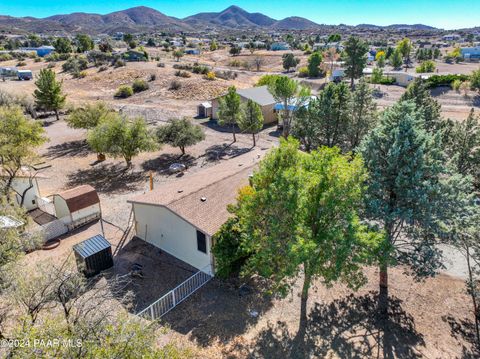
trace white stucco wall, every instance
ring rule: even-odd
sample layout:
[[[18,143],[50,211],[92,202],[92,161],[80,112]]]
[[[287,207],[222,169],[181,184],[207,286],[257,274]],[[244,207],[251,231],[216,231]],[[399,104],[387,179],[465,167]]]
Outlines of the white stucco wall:
[[[135,218],[136,235],[147,242],[154,245],[168,253],[198,269],[208,270],[205,267],[209,266],[209,272],[213,273],[210,248],[211,250],[211,238],[206,234],[206,241],[207,253],[203,253],[197,249],[197,241],[196,228],[186,221],[168,209],[160,206],[139,204],[134,203],[133,206]]]
[[[70,213],[67,205],[65,201],[61,196],[55,195],[54,198],[54,204],[56,217],[60,219],[64,220],[64,223],[70,223],[71,221]]]
[[[33,187],[29,189],[26,193],[24,198],[23,207],[28,211],[32,210],[38,207],[36,200],[36,196],[40,196],[38,185],[36,179],[32,179],[32,183]],[[30,182],[29,178],[22,177],[18,177],[13,180],[12,187],[15,191],[22,194],[30,186]],[[20,204],[21,198],[17,193],[15,196],[17,204]]]
[[[77,211],[72,213],[72,218],[74,222],[80,219],[100,213],[100,204],[95,204]]]

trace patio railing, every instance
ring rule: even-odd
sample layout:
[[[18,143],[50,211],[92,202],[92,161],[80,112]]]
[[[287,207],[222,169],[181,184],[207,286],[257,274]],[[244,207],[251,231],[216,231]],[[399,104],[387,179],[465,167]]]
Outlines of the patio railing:
[[[147,319],[155,320],[160,318],[174,308],[183,301],[212,279],[211,275],[207,273],[202,269],[193,275],[150,305],[148,307],[137,313],[137,315]]]

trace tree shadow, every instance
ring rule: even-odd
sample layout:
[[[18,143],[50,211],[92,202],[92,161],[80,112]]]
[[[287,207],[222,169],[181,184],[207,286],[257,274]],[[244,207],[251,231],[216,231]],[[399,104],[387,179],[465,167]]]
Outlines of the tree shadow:
[[[168,174],[168,170],[170,165],[174,163],[182,163],[188,168],[196,165],[196,158],[188,154],[183,155],[175,154],[163,154],[156,158],[144,161],[141,165],[143,170],[148,171],[154,171],[160,174]]]
[[[451,331],[451,335],[456,339],[470,344],[470,347],[462,346],[462,358],[467,359],[480,358],[480,348],[479,348],[475,338],[475,327],[474,322],[466,318],[462,319],[455,318],[449,315],[450,316],[443,316],[442,320],[448,324],[449,324]]]
[[[290,358],[313,357],[368,358],[372,357],[387,358],[418,358],[422,355],[416,351],[415,346],[425,346],[422,334],[416,331],[413,317],[404,311],[401,306],[401,300],[394,297],[389,297],[389,313],[388,317],[382,317],[378,310],[378,293],[372,292],[362,296],[350,295],[327,304],[316,303],[310,312],[306,329],[304,341],[304,355],[298,355],[293,349],[295,345],[295,333],[291,333],[285,322],[280,321],[274,324],[270,323],[263,331],[259,333],[255,342],[246,348],[237,345],[232,351],[236,353],[241,352],[243,357],[247,351],[250,357],[259,358]],[[229,358],[236,358],[238,354],[230,354]]]
[[[264,294],[260,288],[263,284],[250,282],[252,290],[247,294],[241,296],[238,283],[231,281],[221,281],[214,278],[178,307],[164,316],[162,320],[174,331],[187,335],[200,346],[206,347],[218,341],[226,345],[234,338],[246,332],[249,327],[255,325],[261,317],[272,305],[272,297]]]
[[[224,126],[219,125],[217,120],[210,119],[210,120],[200,123],[202,125],[208,128],[218,132],[225,133],[232,133],[232,125]],[[235,126],[235,130],[238,135],[241,132],[238,126]]]
[[[48,147],[47,151],[45,156],[50,159],[55,159],[63,157],[85,156],[92,153],[86,141],[87,140],[78,140],[66,142]]]
[[[204,156],[206,160],[211,162],[220,160],[233,158],[241,155],[247,153],[253,149],[253,147],[240,147],[232,143],[228,144],[224,143],[222,144],[214,145],[207,148]]]
[[[137,190],[141,184],[145,182],[145,173],[141,172],[137,172],[127,169],[123,163],[119,164],[103,164],[83,170],[79,170],[68,175],[67,187],[72,187],[87,184],[92,185],[99,193],[119,193]]]

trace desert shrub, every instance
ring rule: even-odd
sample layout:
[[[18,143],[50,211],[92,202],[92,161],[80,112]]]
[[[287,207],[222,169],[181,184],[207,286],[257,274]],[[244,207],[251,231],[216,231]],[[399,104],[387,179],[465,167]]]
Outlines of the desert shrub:
[[[242,63],[242,62],[236,59],[232,60],[230,60],[228,64],[228,66],[233,67],[241,67]]]
[[[0,61],[9,61],[13,59],[13,56],[12,55],[7,53],[2,53],[4,54],[0,54]]]
[[[74,72],[73,74],[73,78],[79,79],[84,78],[87,76],[87,72],[85,71],[80,71],[78,72]]]
[[[305,78],[309,76],[309,72],[307,67],[305,66],[300,68],[299,67],[298,77],[303,78]]]
[[[216,77],[221,79],[228,80],[235,79],[238,75],[236,72],[232,71],[215,71],[215,75]]]
[[[156,80],[156,74],[150,74],[149,79],[149,80],[147,81],[152,82]]]
[[[450,85],[452,89],[458,92],[459,92],[459,91],[462,83],[463,82],[458,79],[454,79],[456,80],[452,81]]]
[[[193,65],[189,64],[174,64],[173,67],[174,69],[185,70],[192,71],[193,67]]]
[[[172,90],[177,90],[181,88],[181,82],[177,80],[173,80],[170,84],[169,89]]]
[[[207,73],[205,77],[206,79],[210,81],[214,81],[216,78],[216,76],[214,72],[211,71]]]
[[[113,62],[113,66],[116,68],[122,67],[126,66],[126,62],[123,60],[119,58],[118,58]]]
[[[127,98],[133,95],[133,91],[132,87],[125,85],[121,85],[117,90],[114,96],[114,97],[119,98]]]
[[[133,82],[132,87],[132,89],[134,93],[136,93],[144,91],[148,89],[149,87],[148,83],[145,80],[141,79],[137,79]]]
[[[34,60],[35,63],[41,62],[43,60],[39,57],[36,57]]]
[[[82,56],[78,56],[78,57],[69,58],[62,66],[63,71],[73,73],[78,73],[82,71],[87,69],[88,65],[88,62],[86,58]]]
[[[68,60],[71,56],[72,55],[68,53],[62,54],[57,53],[53,53],[49,55],[44,57],[44,60],[47,62],[53,62],[64,61]]]
[[[194,73],[198,74],[202,74],[207,75],[210,71],[209,67],[204,65],[199,65],[197,64],[193,66],[192,71]]]
[[[26,62],[22,61],[18,62],[16,66],[18,67],[22,67],[27,65]]]
[[[451,86],[452,82],[458,79],[462,82],[468,81],[469,78],[468,75],[460,74],[450,74],[446,75],[431,75],[426,81],[428,87],[433,88],[443,86]]]
[[[312,54],[312,50],[310,49],[308,49],[304,51],[304,55],[311,55]]]
[[[179,70],[175,72],[175,76],[186,78],[187,78],[191,77],[190,73],[186,71]]]
[[[48,62],[47,68],[50,69],[56,67],[56,63],[54,62],[50,62],[49,64]]]
[[[157,67],[164,68],[165,67],[165,63],[159,62],[157,63]]]
[[[104,66],[100,66],[98,70],[98,72],[102,72],[107,70],[108,68],[108,66],[102,65]]]

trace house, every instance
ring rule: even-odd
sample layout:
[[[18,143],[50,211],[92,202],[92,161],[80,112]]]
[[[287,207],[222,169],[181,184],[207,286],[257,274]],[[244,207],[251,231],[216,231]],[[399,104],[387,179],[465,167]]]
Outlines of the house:
[[[15,195],[15,200],[16,204],[23,207],[28,211],[35,210],[38,206],[38,198],[40,198],[40,190],[37,179],[40,178],[45,178],[44,176],[37,172],[32,171],[26,168],[22,168],[16,175],[11,184],[11,188]],[[4,182],[9,177],[6,171],[0,169],[0,178],[2,179],[0,182]]]
[[[32,71],[30,70],[18,70],[17,73],[18,79],[21,80],[31,80],[33,78]]]
[[[382,74],[385,76],[391,77],[395,79],[395,83],[400,86],[406,87],[408,86],[410,82],[414,81],[419,75],[417,74],[409,73],[401,71],[386,71]]]
[[[56,217],[62,221],[67,226],[70,231],[85,224],[101,218],[101,209],[99,197],[95,189],[89,185],[82,185],[53,195],[53,201]]]
[[[475,46],[477,47],[469,47],[461,48],[461,54],[465,61],[476,62],[480,61],[480,46]]]
[[[457,41],[461,40],[461,36],[457,34],[448,34],[446,35],[445,35],[441,38],[445,41]]]
[[[240,95],[242,102],[246,102],[250,99],[257,103],[261,108],[264,119],[264,124],[269,124],[273,123],[278,120],[277,115],[274,108],[276,101],[273,96],[269,91],[267,86],[261,86],[245,89],[237,89],[237,94]],[[212,119],[219,119],[217,114],[219,106],[219,100],[221,97],[212,100]]]
[[[36,52],[36,54],[40,57],[44,57],[51,54],[51,53],[55,51],[55,48],[52,46],[42,46],[38,47],[23,47],[19,49],[23,52]]]
[[[129,62],[140,61],[147,61],[147,57],[145,53],[143,52],[132,50],[128,50],[122,54],[122,58]]]
[[[185,52],[185,54],[190,55],[200,55],[200,49],[186,49]]]
[[[203,118],[212,117],[212,106],[211,102],[204,102],[197,106],[197,115],[199,118]]]
[[[279,51],[288,50],[290,49],[290,45],[285,42],[275,42],[271,44],[270,49],[272,51]]]
[[[238,189],[248,184],[249,177],[252,173],[260,155],[254,156],[243,155],[236,158],[172,182],[162,185],[156,189],[128,201],[132,206],[134,218],[136,236],[196,268],[212,275],[215,273],[215,262],[211,249],[213,245],[212,237],[231,215],[227,210],[227,206],[235,202]]]

